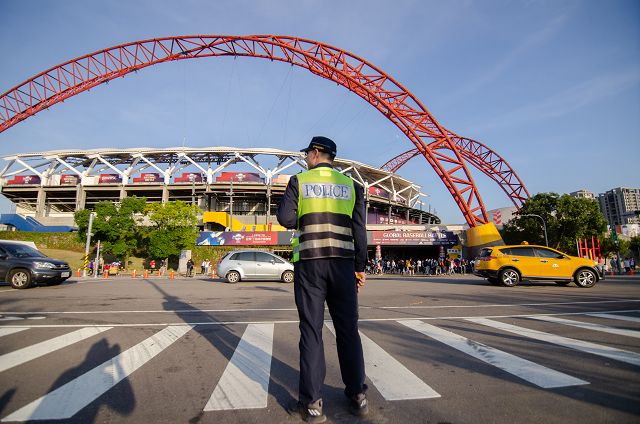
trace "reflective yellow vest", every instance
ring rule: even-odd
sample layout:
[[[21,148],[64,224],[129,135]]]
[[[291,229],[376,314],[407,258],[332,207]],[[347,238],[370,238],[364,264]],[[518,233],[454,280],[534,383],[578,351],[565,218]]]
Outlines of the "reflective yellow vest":
[[[298,222],[298,232],[292,241],[293,253],[292,261],[332,257],[354,257],[354,246],[352,230],[352,216],[355,203],[355,191],[354,184],[352,179],[328,167],[318,167],[297,175],[298,183],[298,208],[297,212]]]

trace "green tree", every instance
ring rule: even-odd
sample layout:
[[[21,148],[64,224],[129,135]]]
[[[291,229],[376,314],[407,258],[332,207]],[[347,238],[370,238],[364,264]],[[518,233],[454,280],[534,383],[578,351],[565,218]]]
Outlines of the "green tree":
[[[147,253],[151,258],[178,259],[181,250],[186,249],[193,248],[198,234],[197,226],[198,222],[197,216],[199,208],[181,201],[175,201],[162,204],[154,203],[147,205],[146,211],[151,222],[152,226],[147,229]]]
[[[599,205],[595,200],[582,198],[575,198],[566,194],[561,196],[556,193],[539,193],[528,199],[512,220],[505,225],[501,233],[504,240],[507,244],[518,244],[524,241],[534,244],[544,245],[544,234],[541,219],[525,215],[533,214],[541,216],[546,223],[549,246],[568,253],[577,254],[576,239],[581,238],[591,239],[591,237],[602,238],[606,230],[607,222],[599,209]]]
[[[119,203],[104,201],[97,203],[95,207],[95,215],[92,227],[93,241],[100,240],[103,251],[122,259],[124,264],[137,248],[140,237],[140,225],[144,217],[146,198],[139,198],[134,196],[125,198]],[[92,211],[82,210],[75,213],[75,221],[79,229],[78,236],[80,240],[85,240],[88,227],[89,215]]]
[[[633,257],[640,258],[640,236],[635,236],[630,239],[629,248],[632,253]]]

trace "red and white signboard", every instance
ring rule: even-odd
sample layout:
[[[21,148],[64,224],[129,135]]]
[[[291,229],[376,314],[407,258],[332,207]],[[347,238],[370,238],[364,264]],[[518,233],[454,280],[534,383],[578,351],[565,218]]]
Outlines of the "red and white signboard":
[[[496,210],[498,211],[494,211],[492,215],[494,224],[499,225],[503,224],[502,223],[502,214],[500,210]]]

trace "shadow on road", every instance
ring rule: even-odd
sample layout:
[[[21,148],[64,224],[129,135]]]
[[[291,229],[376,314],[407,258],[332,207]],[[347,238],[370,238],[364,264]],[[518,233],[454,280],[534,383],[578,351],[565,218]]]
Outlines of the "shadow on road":
[[[229,361],[234,354],[238,354],[236,348],[241,339],[225,324],[215,324],[221,321],[183,301],[179,298],[171,295],[153,281],[146,281],[164,296],[163,308],[167,310],[176,311],[176,315],[186,323],[193,322],[198,311],[212,323],[208,325],[195,325],[192,329],[217,350]],[[274,397],[279,405],[285,410],[297,397],[298,387],[291,382],[297,383],[299,374],[297,370],[281,360],[274,354],[271,359],[271,368],[268,391],[269,395]],[[322,391],[327,395],[334,397],[338,393],[342,395],[341,389],[325,385]],[[204,412],[201,412],[199,416],[194,417],[189,421],[194,423],[199,421]],[[218,382],[211,382],[211,393]],[[252,349],[258,349],[255,345]],[[227,411],[231,413],[239,411]]]

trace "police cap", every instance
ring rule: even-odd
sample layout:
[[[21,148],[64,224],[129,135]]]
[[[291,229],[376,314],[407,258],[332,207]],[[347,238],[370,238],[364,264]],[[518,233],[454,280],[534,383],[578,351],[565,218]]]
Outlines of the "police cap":
[[[311,150],[317,149],[319,151],[327,153],[334,157],[336,156],[337,152],[337,147],[335,143],[330,139],[326,137],[322,136],[316,136],[311,139],[308,147],[301,149],[301,152],[307,152]]]

